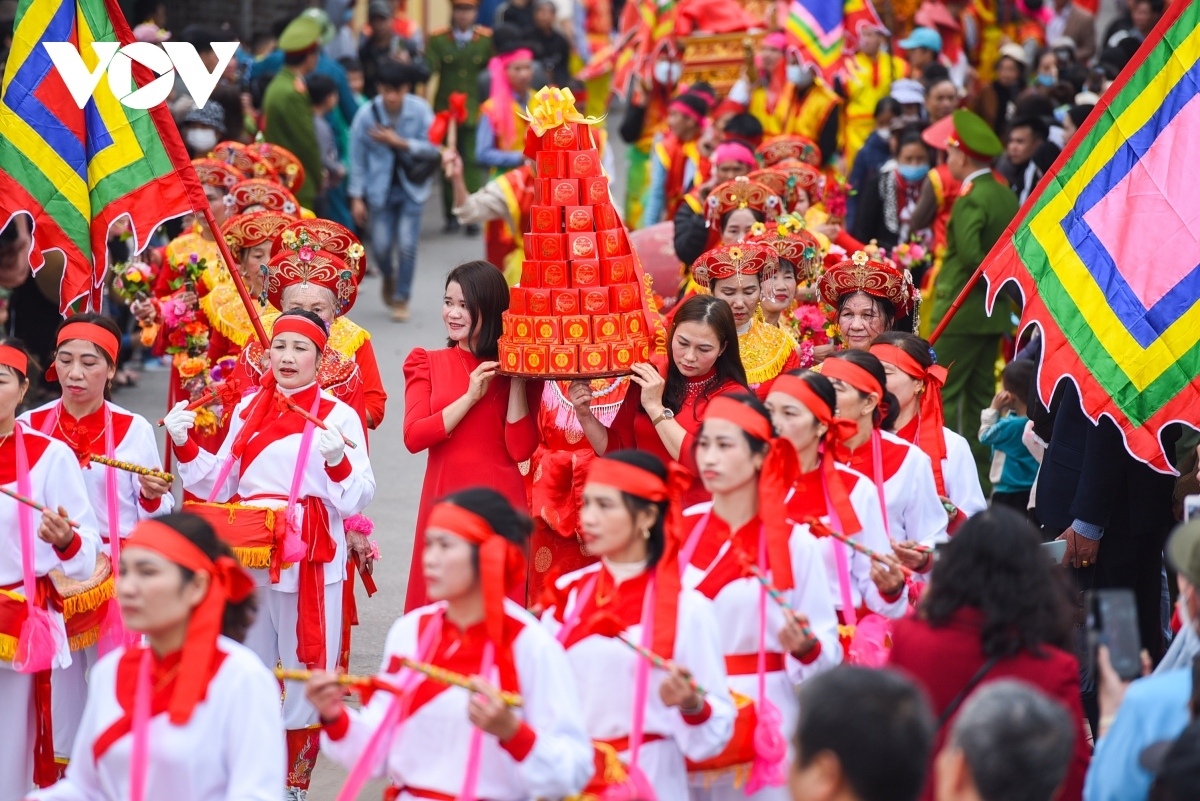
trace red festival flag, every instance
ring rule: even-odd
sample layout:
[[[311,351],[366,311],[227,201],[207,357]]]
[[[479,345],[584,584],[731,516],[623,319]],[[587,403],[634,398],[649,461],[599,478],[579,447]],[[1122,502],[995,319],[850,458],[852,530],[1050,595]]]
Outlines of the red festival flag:
[[[75,46],[90,72],[98,65],[92,42],[131,43],[135,40],[116,0],[21,0],[17,9],[13,41],[0,94],[0,225],[7,225],[15,214],[28,213],[33,221],[32,269],[44,267],[43,250],[61,250],[66,260],[60,288],[60,311],[98,309],[107,262],[107,241],[110,228],[119,217],[128,215],[135,253],[144,248],[151,233],[165,220],[208,207],[205,196],[171,115],[163,102],[148,110],[128,108],[113,93],[105,74],[84,107],[79,109],[43,43],[68,42]],[[156,77],[134,62],[135,87],[144,86]]]

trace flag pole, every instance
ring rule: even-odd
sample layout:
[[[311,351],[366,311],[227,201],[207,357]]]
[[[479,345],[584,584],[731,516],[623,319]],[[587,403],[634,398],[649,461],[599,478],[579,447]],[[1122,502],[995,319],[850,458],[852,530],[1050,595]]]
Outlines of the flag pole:
[[[253,301],[250,297],[239,271],[237,262],[233,258],[212,212],[207,203],[201,212],[214,236],[215,241],[224,260],[239,296],[247,311],[251,323],[260,342],[264,348],[268,348],[270,340],[266,333],[259,315]]]
[[[931,346],[936,342],[948,324],[955,315],[982,275],[986,261],[986,259],[974,273],[949,308],[944,316],[930,336],[928,340]]]

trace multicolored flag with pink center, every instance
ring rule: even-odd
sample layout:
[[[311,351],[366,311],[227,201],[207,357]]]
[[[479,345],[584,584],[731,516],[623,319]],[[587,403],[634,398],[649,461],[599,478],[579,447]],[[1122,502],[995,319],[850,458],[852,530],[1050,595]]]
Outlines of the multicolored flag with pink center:
[[[1048,401],[1057,382],[1067,377],[1078,385],[1085,413],[1094,419],[1107,414],[1121,427],[1130,454],[1163,472],[1173,471],[1159,443],[1159,430],[1175,420],[1200,428],[1200,196],[1195,183],[1200,167],[1200,4],[1196,0],[1176,0],[1052,167],[981,268],[989,284],[989,304],[1006,281],[1016,281],[1025,299],[1022,327],[1036,323],[1045,338],[1038,382],[1041,396]]]

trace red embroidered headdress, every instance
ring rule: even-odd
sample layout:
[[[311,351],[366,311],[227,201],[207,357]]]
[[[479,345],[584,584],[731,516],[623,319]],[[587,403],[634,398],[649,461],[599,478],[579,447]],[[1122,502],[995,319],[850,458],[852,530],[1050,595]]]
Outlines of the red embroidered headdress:
[[[903,317],[911,311],[916,297],[916,290],[908,273],[891,264],[871,259],[864,251],[856,251],[851,259],[841,261],[828,269],[818,282],[818,288],[823,302],[836,308],[842,296],[858,291],[890,301],[895,307],[897,317]]]
[[[815,167],[821,167],[822,155],[817,144],[810,139],[797,135],[783,135],[774,137],[760,145],[756,152],[765,167],[770,167],[790,159],[809,164]]]
[[[715,281],[732,277],[751,276],[758,282],[760,274],[772,275],[778,268],[778,258],[773,250],[766,245],[753,243],[740,243],[731,245],[716,247],[702,255],[692,266],[693,279],[704,288],[710,288]]]
[[[281,212],[290,215],[299,215],[300,207],[295,197],[290,191],[274,181],[262,178],[254,178],[240,182],[232,187],[225,200],[230,212],[236,214],[243,214],[251,211],[266,210]]]

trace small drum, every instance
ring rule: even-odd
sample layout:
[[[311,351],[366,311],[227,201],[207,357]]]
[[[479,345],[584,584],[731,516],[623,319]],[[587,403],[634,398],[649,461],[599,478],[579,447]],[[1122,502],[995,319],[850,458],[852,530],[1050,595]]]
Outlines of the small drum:
[[[276,558],[279,544],[283,541],[286,531],[286,517],[284,510],[231,503],[220,504],[195,501],[185,501],[183,511],[203,517],[215,530],[218,536],[230,546],[242,567],[250,569],[279,568]]]
[[[89,579],[82,581],[69,578],[58,568],[51,570],[49,575],[63,600],[63,613],[71,651],[78,651],[93,645],[98,641],[101,625],[108,611],[108,604],[116,598],[111,561],[107,553],[98,553],[93,574]]]
[[[701,773],[734,769],[748,770],[755,757],[754,734],[757,723],[757,709],[754,700],[730,689],[730,693],[735,704],[736,714],[733,734],[726,748],[716,756],[700,762],[687,761],[687,769],[689,773]]]

